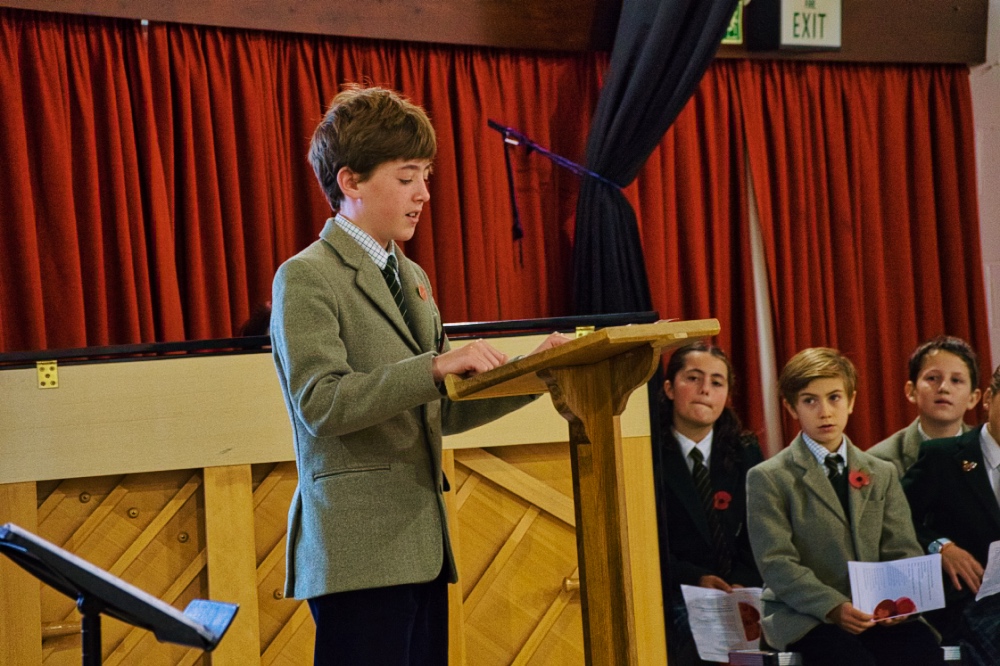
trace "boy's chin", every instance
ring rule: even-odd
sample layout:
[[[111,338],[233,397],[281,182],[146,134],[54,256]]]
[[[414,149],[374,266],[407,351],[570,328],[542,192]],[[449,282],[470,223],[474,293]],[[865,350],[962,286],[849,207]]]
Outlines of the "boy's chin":
[[[415,234],[416,225],[407,229],[401,230],[395,234],[393,240],[398,243],[403,243],[412,239]]]

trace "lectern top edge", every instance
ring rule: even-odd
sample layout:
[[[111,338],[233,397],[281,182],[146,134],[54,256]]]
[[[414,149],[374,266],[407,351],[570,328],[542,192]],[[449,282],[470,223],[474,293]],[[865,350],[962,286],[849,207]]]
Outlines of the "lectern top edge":
[[[626,352],[641,345],[651,345],[657,349],[679,344],[687,340],[713,336],[721,330],[717,319],[683,321],[661,321],[649,324],[628,325],[604,328],[555,348],[514,361],[489,372],[464,379],[455,375],[446,376],[445,383],[449,397],[454,400],[486,398],[501,395],[522,395],[542,393],[546,391],[545,383],[534,374],[548,368],[581,366],[596,363]]]

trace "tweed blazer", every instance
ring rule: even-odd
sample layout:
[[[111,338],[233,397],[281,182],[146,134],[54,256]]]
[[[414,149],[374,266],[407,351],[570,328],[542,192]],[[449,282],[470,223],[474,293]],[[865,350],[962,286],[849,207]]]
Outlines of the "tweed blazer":
[[[342,591],[432,581],[445,567],[452,582],[458,580],[446,520],[441,462],[442,435],[481,425],[531,401],[530,396],[454,403],[442,396],[432,377],[432,357],[449,349],[427,275],[396,248],[401,286],[413,331],[406,324],[380,271],[363,248],[330,219],[321,232],[320,239],[278,267],[273,286],[271,335],[274,361],[292,427],[299,479],[289,510],[287,540],[286,595],[302,599]]]
[[[869,454],[894,464],[900,477],[917,461],[923,441],[918,428],[919,417],[909,425],[867,450]],[[969,426],[963,422],[962,427],[962,433],[968,432]]]
[[[893,466],[860,450],[847,440],[847,470],[865,471],[870,483],[860,488],[849,488],[849,518],[825,472],[799,434],[786,450],[747,471],[747,492],[749,536],[756,561],[764,582],[762,627],[768,643],[778,649],[784,649],[826,620],[827,614],[837,606],[851,600],[847,561],[886,561],[922,555],[915,535],[909,508]]]
[[[661,569],[667,589],[675,596],[680,596],[679,585],[697,585],[703,575],[719,575],[715,559],[714,546],[706,513],[681,449],[675,438],[668,431],[654,461],[661,562]],[[762,461],[763,457],[755,435],[747,434],[723,442],[717,433],[712,445],[709,470],[713,491],[726,491],[732,498],[727,508],[719,513],[723,532],[733,564],[732,570],[726,578],[727,582],[748,586],[760,586],[761,582],[747,537],[746,520],[746,470]]]

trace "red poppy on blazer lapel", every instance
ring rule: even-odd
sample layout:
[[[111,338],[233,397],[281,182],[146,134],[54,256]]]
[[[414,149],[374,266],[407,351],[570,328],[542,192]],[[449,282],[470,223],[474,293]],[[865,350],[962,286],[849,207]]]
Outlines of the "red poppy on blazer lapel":
[[[852,470],[849,474],[849,482],[852,487],[856,489],[859,489],[870,484],[870,477],[866,470],[862,469]]]
[[[732,499],[732,495],[726,491],[720,490],[715,493],[713,497],[713,507],[715,510],[722,511],[728,509]]]

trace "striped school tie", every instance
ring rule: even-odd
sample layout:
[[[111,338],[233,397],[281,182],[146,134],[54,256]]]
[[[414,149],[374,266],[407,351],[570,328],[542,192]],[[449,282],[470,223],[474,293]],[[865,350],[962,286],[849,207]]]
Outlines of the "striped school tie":
[[[846,474],[841,470],[841,466],[844,462],[843,456],[837,454],[829,454],[825,459],[828,476],[832,484],[841,503],[846,515],[850,517],[848,489],[848,479]]]
[[[411,328],[409,315],[404,301],[401,284],[397,272],[398,263],[394,254],[389,254],[387,260],[386,266],[382,269],[382,273],[393,298],[402,315],[407,326]]]
[[[732,562],[722,529],[721,519],[714,507],[714,498],[709,474],[704,462],[704,457],[700,449],[694,448],[689,455],[693,463],[692,470],[692,475],[696,489],[700,495],[708,521],[713,542],[719,575],[724,578],[731,572]]]

